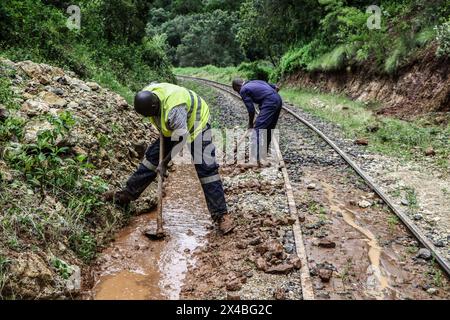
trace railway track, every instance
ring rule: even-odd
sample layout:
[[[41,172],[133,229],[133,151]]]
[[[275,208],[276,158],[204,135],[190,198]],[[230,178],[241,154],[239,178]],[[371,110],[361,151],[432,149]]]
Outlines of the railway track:
[[[289,104],[285,104],[282,109],[298,122],[299,122],[333,149],[346,164],[351,167],[354,172],[362,179],[373,192],[379,196],[387,207],[400,219],[403,224],[425,248],[430,250],[435,260],[446,274],[450,276],[450,267],[449,263],[436,249],[434,245],[403,212],[399,211],[393,204],[388,197],[373,181],[348,155],[320,130],[310,122],[302,117],[294,111],[295,106]],[[178,76],[178,79],[195,81],[215,88],[241,101],[240,96],[233,91],[231,87],[211,80],[200,78],[184,76]],[[303,275],[305,283],[302,283],[303,289],[306,294],[305,298],[314,299],[314,294],[307,294],[312,291],[310,283],[306,275]],[[284,172],[287,185],[288,201],[293,201],[289,195],[290,184],[288,174]],[[303,242],[300,228],[295,235],[296,243],[299,238]],[[297,251],[304,252],[303,243],[297,245]],[[295,204],[290,203],[290,207],[294,210]]]

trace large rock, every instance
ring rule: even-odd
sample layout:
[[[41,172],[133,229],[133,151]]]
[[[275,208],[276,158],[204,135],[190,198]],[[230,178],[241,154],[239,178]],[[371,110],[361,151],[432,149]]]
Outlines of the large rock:
[[[293,271],[295,266],[289,263],[284,263],[279,265],[273,266],[267,269],[266,272],[270,274],[287,274]]]
[[[431,260],[432,258],[432,254],[430,250],[425,248],[421,248],[423,249],[420,249],[417,255],[417,259],[418,258],[426,260]]]
[[[6,110],[6,108],[4,106],[0,105],[0,122],[2,122],[6,120],[8,118],[9,114],[8,110]]]
[[[43,92],[39,95],[43,102],[47,103],[48,105],[60,108],[62,108],[67,105],[67,101],[66,100],[51,92],[45,91],[47,92]]]
[[[50,110],[50,108],[48,104],[44,102],[33,100],[29,99],[31,100],[24,101],[26,102],[22,105],[21,111],[27,115],[27,116],[32,117],[39,115],[48,113]]]
[[[100,87],[97,83],[93,82],[87,82],[86,84],[90,89],[94,91],[98,91],[100,88]]]
[[[33,120],[27,123],[25,127],[24,128],[24,142],[28,144],[31,144],[36,142],[39,134],[47,130],[51,130],[54,128],[53,127],[48,121],[40,119],[36,119],[38,120]],[[60,141],[59,139],[57,142]]]
[[[38,298],[42,299],[49,298],[55,294],[54,283],[56,276],[44,259],[35,253],[31,252],[24,252],[19,254],[19,255],[11,265],[10,271],[13,276],[11,282],[12,288],[10,288],[18,297],[25,298]]]
[[[66,290],[72,294],[76,294],[80,292],[81,290],[81,271],[80,267],[76,266],[69,266],[72,271],[72,272],[69,278],[65,281],[66,285]]]

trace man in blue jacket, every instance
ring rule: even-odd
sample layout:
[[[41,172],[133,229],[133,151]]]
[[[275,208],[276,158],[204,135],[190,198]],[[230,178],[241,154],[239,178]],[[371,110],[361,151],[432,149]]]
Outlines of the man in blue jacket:
[[[270,84],[264,81],[257,80],[247,81],[240,79],[235,79],[232,83],[233,89],[240,94],[247,109],[249,114],[249,129],[254,129],[254,133],[252,139],[252,148],[257,151],[252,153],[255,158],[260,166],[265,160],[270,148],[273,132],[277,124],[282,106],[282,99],[278,93],[279,89],[275,84]],[[260,112],[254,124],[255,113],[256,113],[254,104],[258,104]]]

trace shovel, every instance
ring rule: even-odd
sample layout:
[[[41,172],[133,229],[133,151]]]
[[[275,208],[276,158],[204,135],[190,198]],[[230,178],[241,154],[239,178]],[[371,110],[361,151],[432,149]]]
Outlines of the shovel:
[[[237,143],[236,147],[234,149],[234,161],[237,161],[238,152],[239,148],[243,142],[244,142],[248,135],[250,130],[247,130],[245,133]]]
[[[145,236],[152,240],[162,240],[167,236],[163,229],[162,209],[162,205],[163,197],[162,195],[164,178],[164,172],[158,172],[158,188],[157,192],[158,198],[157,217],[156,224],[156,228],[153,226],[145,232]],[[165,152],[164,151],[164,146],[163,137],[161,133],[160,140],[160,149],[159,164],[161,165],[163,161]]]

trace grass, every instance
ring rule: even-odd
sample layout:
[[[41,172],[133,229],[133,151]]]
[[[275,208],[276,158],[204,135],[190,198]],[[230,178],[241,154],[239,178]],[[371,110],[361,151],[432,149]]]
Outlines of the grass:
[[[11,261],[0,253],[0,299],[1,299],[5,298],[2,295],[3,289],[7,281],[9,276],[8,273],[8,267],[10,262]]]
[[[398,226],[400,222],[400,221],[398,217],[394,215],[390,215],[388,218],[387,222],[388,222],[389,229],[391,232],[395,231],[396,226]]]
[[[196,67],[178,68],[174,68],[172,72],[176,75],[193,76],[203,78],[219,82],[225,84],[230,85],[233,79],[239,77],[244,77],[243,73],[238,71],[238,67],[231,67],[221,68],[214,66],[209,65],[202,67],[194,68]]]
[[[410,254],[417,254],[417,253],[419,250],[420,249],[416,246],[411,246],[407,248],[407,252]]]
[[[350,57],[354,55],[356,51],[356,47],[352,44],[348,45],[342,45],[338,46],[331,52],[322,56],[316,60],[310,63],[307,67],[308,71],[335,71],[343,68]]]
[[[433,258],[433,261],[427,272],[427,274],[430,278],[432,282],[432,283],[435,287],[442,288],[444,285],[444,278],[445,276],[441,270],[439,266]]]
[[[406,199],[408,203],[409,208],[414,212],[415,211],[419,208],[416,190],[413,188],[406,188],[405,191],[406,195]]]
[[[66,280],[69,279],[70,275],[72,274],[73,270],[66,262],[58,258],[54,257],[52,260],[52,265],[54,268],[62,278]]]
[[[385,118],[377,117],[374,113],[378,104],[374,102],[370,103],[356,102],[342,95],[324,93],[314,90],[285,87],[280,93],[284,100],[293,103],[309,113],[338,126],[349,139],[364,138],[369,140],[368,150],[406,160],[420,159],[424,157],[425,150],[431,147],[436,151],[436,156],[430,160],[444,171],[449,171],[450,145],[450,126],[435,126],[423,123],[419,120],[410,122],[392,118]],[[172,71],[178,75],[186,75],[199,77],[212,80],[229,85],[234,77],[243,77],[236,67],[219,68],[214,66],[206,66],[198,68],[176,68]],[[342,54],[350,54],[350,49],[345,48],[335,53],[332,60],[336,62]],[[428,41],[429,33],[425,33],[416,41]]]
[[[59,258],[50,263],[62,278],[67,278],[70,271],[69,262],[74,263],[74,253],[87,264],[95,258],[98,248],[112,232],[127,219],[126,215],[101,201],[100,195],[107,190],[107,183],[93,173],[95,168],[86,156],[76,155],[67,147],[58,146],[58,141],[67,140],[73,129],[83,124],[69,112],[64,112],[56,116],[40,116],[40,121],[47,122],[51,125],[51,129],[40,132],[33,143],[23,143],[23,128],[27,121],[14,115],[19,106],[4,68],[0,68],[0,103],[11,111],[10,116],[0,126],[0,158],[2,169],[0,176],[0,248],[0,298],[4,295],[10,296],[8,282],[8,265],[14,260],[12,252],[17,252],[33,250],[37,252],[47,252],[49,244],[63,242],[73,251],[67,250],[64,261]],[[100,144],[106,145],[111,142],[112,137],[99,136]],[[116,126],[113,131],[120,132],[124,129]],[[8,168],[3,172],[4,164]],[[22,142],[18,144],[13,141]],[[4,179],[9,176],[13,178]]]
[[[409,160],[423,158],[426,148],[433,147],[437,154],[432,160],[437,165],[443,169],[448,171],[450,151],[449,145],[450,133],[450,124],[446,127],[436,126],[426,126],[417,121],[408,122],[392,118],[379,118],[363,103],[353,101],[341,95],[327,94],[312,90],[285,88],[281,92],[282,98],[298,106],[307,112],[339,126],[347,137],[351,139],[360,138],[365,138],[369,140],[369,150],[380,153]],[[368,129],[375,126],[377,130]]]

